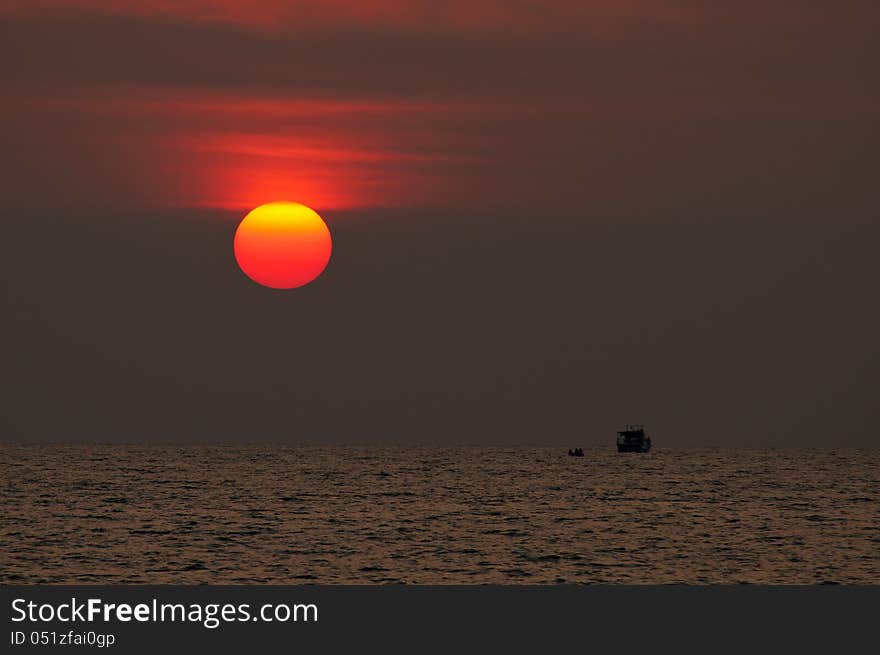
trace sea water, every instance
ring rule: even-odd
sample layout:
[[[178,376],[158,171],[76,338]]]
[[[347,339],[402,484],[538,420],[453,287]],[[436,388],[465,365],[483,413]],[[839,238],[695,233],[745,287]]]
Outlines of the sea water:
[[[290,447],[256,446],[21,445],[0,447],[0,580],[9,583],[210,583],[214,584],[381,583],[435,584],[636,583],[880,583],[880,450],[656,450],[648,454],[617,454],[612,448],[588,449],[584,458],[567,457],[566,448]]]

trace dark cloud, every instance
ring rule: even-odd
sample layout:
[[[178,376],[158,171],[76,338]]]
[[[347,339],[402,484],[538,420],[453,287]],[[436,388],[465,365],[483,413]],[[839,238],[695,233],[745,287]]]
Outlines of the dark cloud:
[[[541,100],[543,95],[570,98],[613,95],[624,98],[655,97],[665,104],[679,97],[714,97],[749,105],[795,94],[794,99],[809,100],[844,93],[856,100],[875,96],[863,84],[876,52],[870,20],[873,10],[831,12],[823,21],[802,21],[796,14],[776,16],[766,23],[744,22],[751,12],[747,6],[723,20],[697,24],[651,20],[614,26],[594,35],[583,20],[570,29],[554,33],[431,31],[380,26],[325,25],[292,33],[255,31],[237,25],[181,21],[168,17],[79,12],[62,17],[4,16],[0,53],[5,64],[3,75],[6,84],[146,84],[318,96],[448,97],[462,95]]]

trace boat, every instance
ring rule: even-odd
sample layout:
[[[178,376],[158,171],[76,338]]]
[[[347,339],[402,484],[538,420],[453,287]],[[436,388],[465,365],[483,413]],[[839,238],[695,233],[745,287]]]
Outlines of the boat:
[[[584,453],[582,448],[575,448],[574,450],[570,449],[568,451],[568,455],[570,456],[579,457],[583,457]]]
[[[651,437],[646,435],[643,425],[626,425],[624,429],[617,432],[617,449],[618,453],[627,453],[631,452],[638,453],[648,453],[652,446]]]

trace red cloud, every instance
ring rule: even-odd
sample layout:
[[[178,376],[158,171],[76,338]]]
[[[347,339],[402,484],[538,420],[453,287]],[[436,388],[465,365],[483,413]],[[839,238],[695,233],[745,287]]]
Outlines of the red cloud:
[[[464,30],[479,30],[535,32],[584,30],[592,36],[608,36],[607,31],[623,24],[642,29],[655,25],[704,25],[710,23],[740,24],[774,17],[781,20],[791,16],[785,4],[753,0],[737,3],[736,9],[685,0],[660,3],[653,0],[622,2],[615,0],[546,0],[542,2],[511,2],[507,0],[375,0],[324,0],[317,2],[306,0],[4,0],[0,12],[34,15],[50,15],[61,11],[82,10],[195,22],[214,22],[281,31],[294,32],[326,27],[371,27],[433,31]],[[798,18],[821,18],[821,14],[814,8],[799,6]]]

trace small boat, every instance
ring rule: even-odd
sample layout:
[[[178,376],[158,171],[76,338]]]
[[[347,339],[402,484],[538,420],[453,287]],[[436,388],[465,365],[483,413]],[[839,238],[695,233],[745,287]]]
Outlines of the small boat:
[[[644,425],[626,425],[624,429],[617,432],[617,449],[618,453],[632,452],[637,453],[646,453],[650,451],[652,444],[650,436],[645,435]]]
[[[575,448],[574,450],[570,449],[568,450],[568,454],[569,456],[578,457],[583,457],[584,453],[582,448]]]

